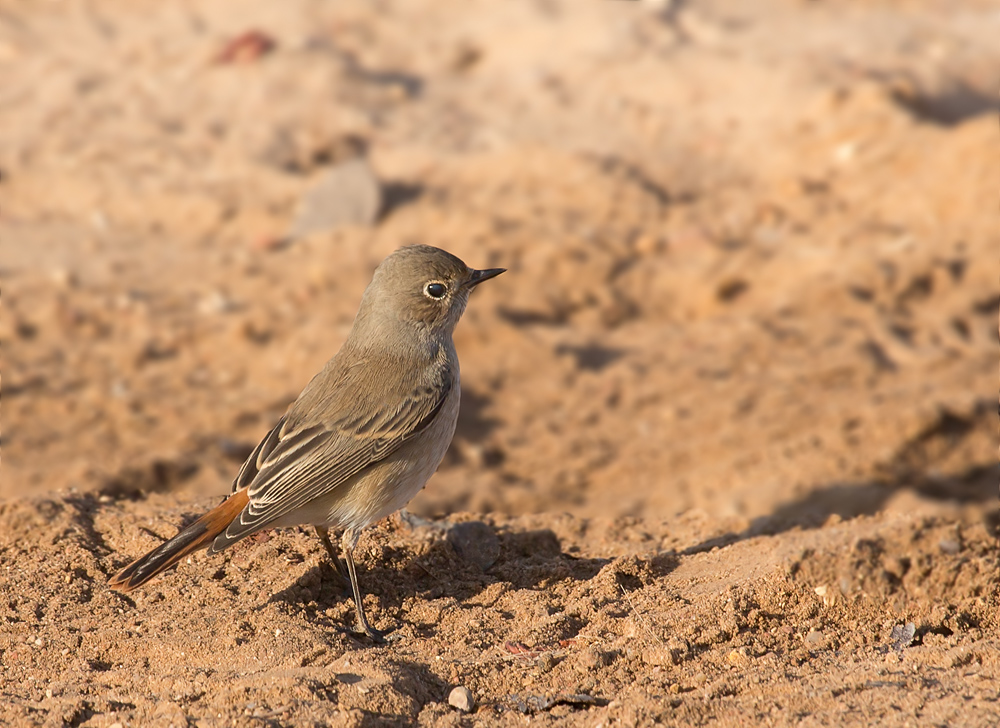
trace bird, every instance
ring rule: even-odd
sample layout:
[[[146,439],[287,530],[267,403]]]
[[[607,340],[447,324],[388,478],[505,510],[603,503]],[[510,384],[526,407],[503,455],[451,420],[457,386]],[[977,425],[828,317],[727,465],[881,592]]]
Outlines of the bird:
[[[386,634],[372,627],[365,613],[353,554],[362,530],[404,507],[423,487],[441,463],[455,432],[460,402],[460,370],[452,335],[476,286],[505,272],[504,268],[474,269],[449,252],[425,244],[400,248],[381,262],[364,292],[351,331],[339,351],[324,366],[247,458],[233,480],[231,494],[220,504],[157,547],[130,563],[109,580],[110,588],[125,593],[144,584],[195,551],[205,548],[213,555],[266,528],[313,525],[336,570],[351,585],[358,633],[380,642]],[[342,532],[340,542],[347,574],[330,539],[330,531]]]

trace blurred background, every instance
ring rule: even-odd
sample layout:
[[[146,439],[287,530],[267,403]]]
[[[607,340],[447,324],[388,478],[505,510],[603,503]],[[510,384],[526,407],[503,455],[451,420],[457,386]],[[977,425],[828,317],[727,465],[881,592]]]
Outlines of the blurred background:
[[[0,4],[0,237],[2,244],[3,500],[76,489],[111,499],[144,495],[174,502],[226,493],[242,459],[343,341],[375,264],[401,244],[426,243],[449,249],[475,267],[505,266],[511,272],[476,293],[456,336],[463,368],[462,416],[452,451],[411,510],[430,516],[458,510],[709,520],[718,531],[758,532],[818,524],[884,509],[996,512],[997,277],[996,69],[1000,60],[1000,5],[994,2],[502,2],[140,1],[32,2]]]

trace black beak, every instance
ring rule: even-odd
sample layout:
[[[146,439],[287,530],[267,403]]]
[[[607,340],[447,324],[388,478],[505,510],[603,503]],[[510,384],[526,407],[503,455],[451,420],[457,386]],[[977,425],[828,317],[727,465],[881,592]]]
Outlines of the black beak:
[[[493,268],[495,269],[475,270],[471,271],[469,278],[465,285],[470,288],[474,287],[484,281],[495,277],[505,272],[507,269],[499,268]]]

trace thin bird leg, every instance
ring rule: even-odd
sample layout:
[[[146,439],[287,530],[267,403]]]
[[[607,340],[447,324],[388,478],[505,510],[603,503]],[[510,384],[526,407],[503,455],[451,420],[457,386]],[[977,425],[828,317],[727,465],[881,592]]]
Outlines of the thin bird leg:
[[[352,586],[358,621],[363,632],[375,642],[384,642],[384,633],[372,628],[365,615],[353,557],[353,551],[358,541],[360,532],[348,528],[342,536],[341,545],[343,549]]]
[[[347,572],[337,553],[335,548],[331,542],[329,529],[323,526],[316,525],[315,529],[336,571],[345,585],[347,584],[348,580]]]

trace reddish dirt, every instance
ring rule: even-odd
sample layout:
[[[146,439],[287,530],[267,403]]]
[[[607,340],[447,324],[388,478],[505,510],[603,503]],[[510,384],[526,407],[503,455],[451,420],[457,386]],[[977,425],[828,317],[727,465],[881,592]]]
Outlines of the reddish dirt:
[[[1000,606],[998,568],[996,165],[997,4],[989,2],[535,3],[161,3],[103,0],[83,5],[9,1],[0,14],[0,213],[4,419],[0,517],[0,723],[14,725],[587,725],[1000,725]],[[105,587],[113,571],[219,501],[246,454],[343,340],[373,267],[391,250],[408,243],[438,244],[478,267],[506,266],[511,272],[477,292],[455,338],[463,365],[463,412],[450,455],[409,511],[427,520],[391,518],[362,537],[359,565],[370,616],[402,639],[377,647],[348,633],[353,610],[317,539],[303,528],[261,534],[221,556],[195,555],[146,588],[124,596]],[[379,222],[284,241],[304,193],[361,138],[387,195]],[[472,713],[448,706],[452,687],[473,692]]]

